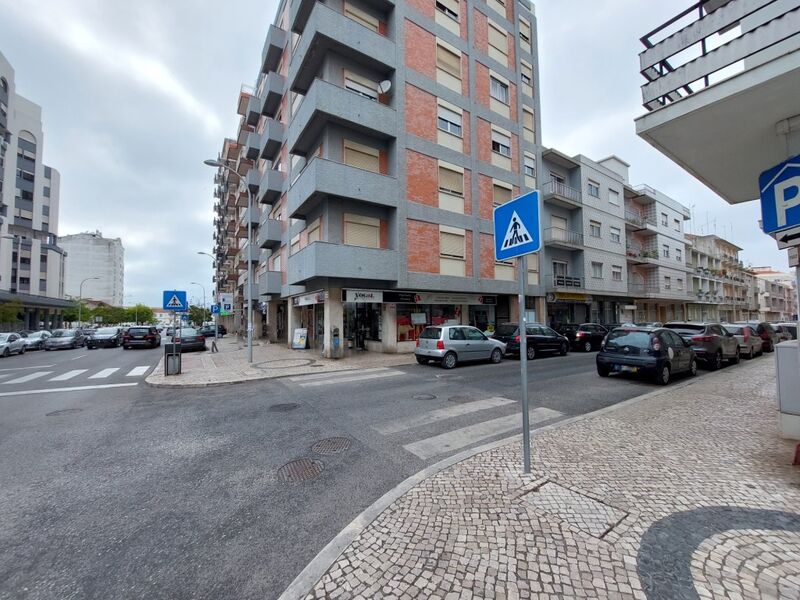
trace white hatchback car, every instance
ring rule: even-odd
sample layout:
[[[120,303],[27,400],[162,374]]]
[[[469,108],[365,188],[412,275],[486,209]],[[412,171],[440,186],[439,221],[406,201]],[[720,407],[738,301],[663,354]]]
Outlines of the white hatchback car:
[[[418,363],[423,365],[432,360],[438,362],[444,369],[452,369],[460,362],[486,360],[496,363],[501,362],[506,350],[506,343],[487,337],[476,327],[457,325],[459,326],[430,326],[425,328],[417,341],[415,356]]]
[[[0,357],[6,357],[15,352],[19,354],[24,354],[26,350],[26,346],[23,338],[18,333],[0,333]]]

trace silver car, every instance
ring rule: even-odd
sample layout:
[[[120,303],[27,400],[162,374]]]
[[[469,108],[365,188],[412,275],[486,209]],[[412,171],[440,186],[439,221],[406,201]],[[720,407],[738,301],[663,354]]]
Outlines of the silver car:
[[[475,327],[457,325],[459,326],[430,326],[425,328],[417,341],[415,352],[416,361],[420,364],[426,364],[431,360],[439,362],[444,369],[452,369],[460,362],[484,360],[489,360],[494,363],[500,363],[506,351],[506,343],[488,337]]]
[[[47,351],[63,349],[73,349],[84,346],[85,342],[83,335],[79,329],[59,329],[54,331],[52,335],[45,342],[44,349]]]
[[[725,324],[725,330],[733,334],[737,341],[740,349],[741,356],[745,358],[750,359],[763,354],[762,345],[762,341],[760,337],[752,327],[748,325],[741,325]]]
[[[9,356],[13,353],[24,354],[26,347],[24,340],[18,333],[0,333],[0,357],[4,358]]]
[[[44,343],[51,335],[49,331],[43,330],[30,332],[24,339],[27,350],[40,350],[44,348]]]

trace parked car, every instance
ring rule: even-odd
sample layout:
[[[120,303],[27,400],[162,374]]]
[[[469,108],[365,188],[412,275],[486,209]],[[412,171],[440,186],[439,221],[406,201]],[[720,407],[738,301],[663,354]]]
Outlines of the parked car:
[[[94,335],[88,338],[86,342],[86,347],[89,349],[94,349],[100,347],[119,347],[121,343],[123,334],[123,329],[119,327],[104,327],[95,331]]]
[[[86,341],[80,329],[57,329],[52,334],[45,342],[44,347],[46,351],[63,349],[67,348],[72,349],[83,346]]]
[[[574,349],[589,352],[593,350],[599,349],[603,340],[608,333],[608,329],[600,325],[591,323],[586,323],[582,324],[563,324],[556,327],[556,331],[564,336],[569,340],[570,346]]]
[[[760,337],[750,325],[725,324],[725,328],[728,332],[732,333],[737,340],[740,348],[740,355],[746,358],[751,359],[755,356],[763,354],[762,347],[762,341]]]
[[[51,336],[50,332],[46,330],[41,330],[39,331],[35,331],[28,334],[23,338],[26,346],[26,350],[41,350],[44,348],[44,344],[47,338]]]
[[[638,327],[642,327],[659,328],[664,326],[665,325],[661,322],[643,322],[634,324]]]
[[[798,323],[783,322],[777,324],[788,332],[792,340],[797,340],[798,338],[797,332],[798,328]]]
[[[432,360],[439,362],[444,369],[452,369],[460,362],[480,360],[489,360],[494,363],[500,363],[506,350],[506,344],[498,340],[485,336],[479,329],[469,326],[429,326],[424,329],[416,343],[415,355],[418,363],[423,365]]]
[[[633,328],[617,328],[609,333],[596,357],[597,372],[602,377],[606,377],[613,373],[626,373],[641,374],[654,377],[657,382],[663,385],[668,384],[674,374],[686,372],[693,376],[697,374],[697,359],[690,343],[681,338],[676,332],[663,328],[635,327]]]
[[[720,324],[716,323],[671,322],[663,326],[675,332],[691,344],[697,359],[711,370],[719,370],[725,360],[730,364],[739,364],[741,350],[737,339]]]
[[[22,336],[17,333],[0,333],[0,357],[4,358],[9,356],[13,353],[24,354],[26,350],[26,345]]]
[[[161,346],[161,336],[155,327],[151,326],[133,326],[123,333],[121,340],[122,345],[125,350],[135,347],[144,347],[153,348]]]
[[[764,352],[773,352],[775,346],[779,340],[778,336],[773,327],[770,323],[762,321],[741,321],[734,324],[744,324],[751,325],[762,339]]]
[[[773,323],[772,326],[778,336],[778,343],[785,341],[789,341],[793,339],[792,335],[788,328],[784,325],[778,324]]]
[[[527,339],[527,346],[526,355],[528,359],[532,360],[541,353],[558,353],[563,356],[569,351],[569,339],[550,328],[540,324],[532,324],[526,324]],[[504,323],[499,325],[491,337],[505,344],[506,348],[505,354],[520,356],[520,331],[518,323]]]
[[[205,325],[198,329],[205,337],[215,337],[215,329],[214,325]],[[226,328],[222,325],[218,325],[218,330],[220,338],[221,337],[228,333],[227,332]]]
[[[181,345],[181,352],[185,352],[189,350],[207,350],[205,343],[205,336],[200,333],[197,329],[188,327],[182,327],[177,330],[176,334],[173,338],[173,342]]]

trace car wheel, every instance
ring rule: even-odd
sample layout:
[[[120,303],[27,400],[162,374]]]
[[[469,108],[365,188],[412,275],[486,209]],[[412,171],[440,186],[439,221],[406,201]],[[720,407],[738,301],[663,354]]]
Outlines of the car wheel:
[[[562,344],[560,347],[559,352],[560,356],[565,356],[568,352],[568,347],[566,344]]]
[[[721,351],[718,351],[709,363],[709,369],[713,371],[719,370],[722,366],[723,358],[722,360],[722,355]]]
[[[3,351],[2,356],[4,358],[5,358],[9,357],[10,353],[9,349],[7,348]]]
[[[657,382],[661,385],[666,385],[669,383],[671,374],[669,366],[665,365],[657,376]]]
[[[130,346],[124,345],[123,344],[123,349],[125,350],[129,350],[130,348]]]
[[[739,364],[740,360],[740,348],[737,346],[734,357],[730,360],[730,364]]]
[[[45,348],[45,351],[51,351],[51,349],[49,348]]]
[[[528,360],[534,360],[536,357],[536,350],[534,346],[532,345],[527,345],[526,352],[526,356]]]
[[[689,372],[690,372],[691,376],[696,376],[698,372],[698,366],[696,358],[692,358],[691,360]]]
[[[20,350],[19,353],[21,355],[23,355],[26,351],[26,347],[23,345]]]
[[[77,348],[77,344],[73,342],[71,346],[71,349],[75,349]]]
[[[592,350],[592,343],[589,341],[588,341],[584,343],[583,348],[585,352],[591,352]]]
[[[599,376],[604,377],[608,377],[610,374],[610,370],[608,367],[604,367],[599,365],[597,365],[597,372]]]
[[[492,352],[490,357],[490,361],[495,364],[501,363],[503,355],[502,352],[499,348],[495,348]]]
[[[749,350],[746,356],[745,357],[749,360],[753,359],[754,355],[754,351],[752,346],[749,346]]]
[[[442,368],[447,369],[452,369],[456,366],[457,362],[457,358],[456,354],[452,352],[448,352],[443,358],[441,363]]]
[[[429,363],[429,359],[419,356],[417,356],[416,359],[417,363],[421,365],[426,365]]]

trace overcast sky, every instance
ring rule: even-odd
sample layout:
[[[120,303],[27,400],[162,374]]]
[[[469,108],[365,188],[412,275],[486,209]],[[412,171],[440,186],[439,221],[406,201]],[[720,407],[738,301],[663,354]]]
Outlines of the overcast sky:
[[[203,159],[216,156],[225,135],[233,136],[237,122],[235,108],[239,85],[255,80],[266,30],[274,17],[277,0],[139,0],[130,3],[119,0],[0,0],[0,50],[15,68],[17,91],[43,107],[45,162],[61,171],[61,204],[60,235],[98,229],[107,237],[121,237],[126,251],[125,301],[159,305],[163,289],[186,289],[199,300],[203,292],[188,282],[199,281],[211,292],[211,259],[195,253],[212,249],[213,170],[202,165]],[[744,248],[744,262],[787,268],[785,253],[779,253],[773,240],[759,232],[757,203],[732,207],[635,135],[633,119],[642,113],[637,66],[640,36],[686,7],[689,0],[649,2],[638,0],[540,0],[537,4],[543,140],[546,146],[596,159],[615,154],[631,163],[631,182],[649,184],[694,209],[694,232],[716,232]]]

